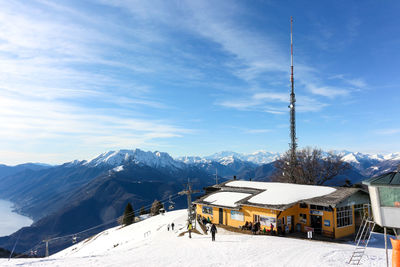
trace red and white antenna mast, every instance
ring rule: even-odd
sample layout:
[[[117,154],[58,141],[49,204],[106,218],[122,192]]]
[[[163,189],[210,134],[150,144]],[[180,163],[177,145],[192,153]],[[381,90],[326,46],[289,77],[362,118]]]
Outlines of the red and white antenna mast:
[[[290,147],[290,158],[291,174],[289,175],[293,176],[294,166],[295,168],[296,162],[296,150],[297,146],[296,139],[296,133],[295,112],[295,102],[296,102],[294,90],[294,81],[293,68],[294,70],[293,63],[293,17],[291,17],[291,32],[290,36],[291,40],[291,78],[290,76],[291,82],[290,104],[289,106],[290,110],[290,136],[291,140]]]

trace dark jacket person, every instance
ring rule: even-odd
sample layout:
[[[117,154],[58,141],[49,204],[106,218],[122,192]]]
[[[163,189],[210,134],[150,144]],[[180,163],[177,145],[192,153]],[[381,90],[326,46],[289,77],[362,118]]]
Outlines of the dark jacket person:
[[[216,224],[212,224],[210,231],[211,231],[212,237],[212,241],[215,241],[215,235],[217,231],[217,229],[215,225]]]

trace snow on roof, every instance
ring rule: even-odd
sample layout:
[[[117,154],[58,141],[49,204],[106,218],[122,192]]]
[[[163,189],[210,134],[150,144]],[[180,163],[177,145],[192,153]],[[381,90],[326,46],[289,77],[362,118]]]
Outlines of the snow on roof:
[[[251,188],[255,189],[266,190],[258,194],[248,200],[249,203],[269,205],[280,205],[293,203],[302,200],[321,196],[329,194],[337,190],[332,187],[309,185],[292,184],[286,183],[264,182],[240,181],[233,181],[226,184],[226,186]]]
[[[235,203],[245,198],[250,196],[251,194],[244,193],[230,192],[219,192],[209,196],[202,201],[207,202],[214,205],[221,206],[231,207],[235,207],[237,206]]]
[[[270,184],[271,183],[263,182],[245,181],[232,181],[227,183],[226,182],[225,186],[236,187],[240,187],[256,189],[264,190],[268,188],[268,184]]]

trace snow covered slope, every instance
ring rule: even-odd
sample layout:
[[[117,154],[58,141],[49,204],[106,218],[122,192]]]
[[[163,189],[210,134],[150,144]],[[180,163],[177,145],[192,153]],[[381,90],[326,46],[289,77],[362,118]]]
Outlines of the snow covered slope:
[[[255,236],[228,232],[219,227],[215,242],[211,242],[211,236],[194,234],[191,240],[187,235],[179,236],[185,229],[186,210],[179,210],[156,216],[144,221],[125,227],[116,227],[103,232],[54,255],[44,259],[24,259],[0,260],[0,266],[86,266],[189,266],[318,266],[347,266],[346,262],[350,258],[354,245],[341,244],[270,236]],[[361,266],[385,266],[385,253],[383,248],[374,248],[370,246],[361,262]],[[175,223],[175,231],[167,231],[167,225],[171,222]],[[370,243],[374,246],[374,238]]]
[[[93,167],[103,165],[108,165],[116,167],[128,163],[130,160],[138,164],[143,164],[151,167],[160,168],[168,167],[183,168],[184,164],[179,161],[175,161],[168,153],[162,152],[157,151],[153,152],[148,151],[146,152],[139,149],[133,150],[124,150],[112,151],[106,152],[101,154],[95,158],[89,161],[84,162],[84,164]]]

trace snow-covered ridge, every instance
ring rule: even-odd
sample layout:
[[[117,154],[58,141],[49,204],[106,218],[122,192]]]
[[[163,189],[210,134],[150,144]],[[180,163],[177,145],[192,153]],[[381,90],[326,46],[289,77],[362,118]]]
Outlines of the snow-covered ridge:
[[[252,153],[239,153],[231,151],[224,151],[220,152],[207,156],[203,157],[195,156],[187,156],[176,158],[179,160],[187,164],[208,163],[215,161],[220,163],[226,165],[233,163],[235,159],[251,162],[258,165],[265,164],[272,162],[279,158],[283,154],[276,152],[272,152],[260,150]],[[332,153],[342,156],[344,161],[353,164],[358,164],[362,161],[371,160],[380,161],[378,162],[384,161],[391,160],[395,161],[400,160],[400,152],[395,153],[381,154],[369,154],[357,152],[353,152],[344,150],[334,151]]]
[[[84,165],[92,167],[103,166],[109,166],[114,168],[125,164],[131,162],[138,164],[143,164],[152,167],[157,167],[165,168],[169,167],[178,168],[183,168],[187,165],[192,164],[208,164],[213,162],[217,162],[223,165],[227,166],[239,161],[250,162],[259,165],[266,164],[274,161],[279,158],[282,154],[277,152],[259,151],[251,153],[239,153],[231,151],[223,151],[205,157],[195,156],[189,156],[179,157],[175,159],[165,152],[154,151],[154,152],[137,149],[132,150],[122,149],[123,150],[105,152],[94,158],[88,161],[84,160],[82,161],[76,160],[65,164],[68,165]],[[344,161],[347,162],[356,167],[366,161],[376,162],[376,163],[388,161],[400,161],[400,152],[384,154],[365,154],[358,152],[343,151],[332,151],[336,154],[342,156]]]
[[[125,150],[111,151],[103,153],[91,160],[85,162],[82,164],[94,167],[104,165],[115,166],[115,167],[123,165],[130,162],[133,162],[137,164],[143,164],[152,167],[171,167],[180,168],[184,167],[184,163],[174,160],[168,153],[156,151],[155,152],[147,151],[143,151],[139,149],[133,150]],[[122,170],[121,168],[118,170]]]
[[[203,157],[195,156],[190,156],[178,157],[177,159],[187,164],[208,163],[213,162],[218,162],[224,165],[228,165],[233,163],[237,158],[237,160],[251,162],[258,165],[269,163],[275,161],[282,154],[275,152],[262,151],[258,151],[251,153],[239,153],[231,151],[223,151],[221,152],[215,153],[211,155]]]
[[[390,160],[395,161],[400,160],[400,152],[384,154],[369,154],[357,152],[341,151],[334,151],[335,154],[341,155],[343,160],[349,163],[360,163],[360,161],[371,160],[375,160],[381,162],[381,161]]]

